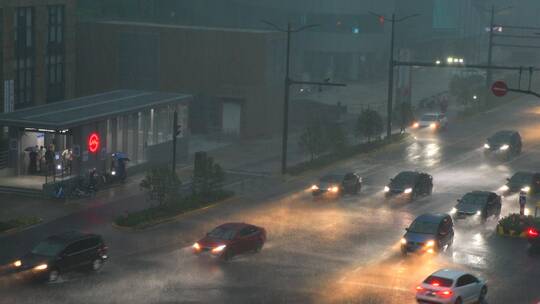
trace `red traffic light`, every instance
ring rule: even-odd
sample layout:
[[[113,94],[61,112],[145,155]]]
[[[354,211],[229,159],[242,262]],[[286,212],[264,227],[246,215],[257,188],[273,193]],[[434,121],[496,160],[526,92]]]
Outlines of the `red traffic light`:
[[[379,16],[379,22],[381,25],[384,24],[385,20],[385,17],[383,16]]]

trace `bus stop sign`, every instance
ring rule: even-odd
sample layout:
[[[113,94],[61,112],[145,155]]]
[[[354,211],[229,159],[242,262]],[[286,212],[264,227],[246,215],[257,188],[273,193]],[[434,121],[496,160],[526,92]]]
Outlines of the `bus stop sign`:
[[[500,97],[504,96],[507,94],[508,90],[508,88],[505,82],[503,81],[498,81],[494,82],[491,88],[492,91],[495,96]]]

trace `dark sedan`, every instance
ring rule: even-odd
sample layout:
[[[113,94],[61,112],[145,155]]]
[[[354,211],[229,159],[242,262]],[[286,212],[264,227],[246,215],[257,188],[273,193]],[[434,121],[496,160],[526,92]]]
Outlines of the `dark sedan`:
[[[482,191],[474,191],[466,194],[460,199],[458,199],[458,204],[450,211],[455,221],[460,221],[464,220],[485,222],[490,217],[498,218],[501,212],[501,197],[494,192]]]
[[[342,195],[347,193],[352,194],[357,194],[361,190],[362,184],[362,179],[357,174],[353,173],[346,173],[344,174],[329,174],[324,176],[316,183],[311,186],[311,191],[313,196],[319,196],[324,194],[337,195]]]
[[[488,138],[486,143],[484,145],[484,154],[488,157],[494,157],[503,159],[508,160],[513,157],[520,154],[522,149],[522,142],[520,134],[516,131],[508,130],[504,130],[496,133],[492,136]]]
[[[78,232],[69,232],[49,237],[41,242],[31,250],[31,252],[12,262],[10,273],[22,278],[42,279],[51,282],[58,280],[61,274],[67,272],[87,268],[92,271],[96,271],[100,270],[104,262],[108,259],[107,250],[102,238],[97,235]]]
[[[260,252],[262,249],[266,240],[266,232],[264,228],[244,223],[226,223],[215,228],[204,237],[192,245],[194,253],[198,255],[205,254],[222,259],[226,261],[231,260],[234,256],[250,252]]]
[[[414,199],[418,196],[425,195],[429,195],[432,193],[433,185],[433,180],[432,176],[426,173],[419,172],[415,171],[402,171],[397,176],[390,180],[390,182],[384,189],[385,195],[387,198],[392,196],[405,195],[410,199]]]
[[[538,193],[540,189],[540,173],[537,173],[520,171],[514,174],[511,178],[507,179],[507,183],[499,189],[504,193],[514,193],[522,191],[528,194]]]

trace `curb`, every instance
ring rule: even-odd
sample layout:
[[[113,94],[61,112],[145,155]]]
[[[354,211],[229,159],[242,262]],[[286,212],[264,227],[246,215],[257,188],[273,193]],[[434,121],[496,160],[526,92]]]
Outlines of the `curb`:
[[[1,237],[14,234],[29,229],[33,227],[38,226],[45,223],[42,218],[39,218],[39,221],[36,223],[30,225],[22,226],[11,228],[2,232],[0,232],[0,237]]]
[[[517,234],[515,230],[511,230],[508,232],[504,232],[504,230],[502,226],[501,225],[497,225],[496,229],[497,233],[499,236],[515,238],[526,238],[526,233],[523,231],[518,234]]]
[[[226,199],[207,205],[203,207],[191,210],[178,214],[174,216],[161,219],[146,223],[138,226],[130,227],[118,225],[115,221],[111,222],[112,227],[124,232],[137,232],[147,230],[158,226],[165,223],[177,221],[181,219],[186,216],[195,214],[199,212],[202,212],[215,207],[221,204],[232,200],[241,196],[234,195]]]

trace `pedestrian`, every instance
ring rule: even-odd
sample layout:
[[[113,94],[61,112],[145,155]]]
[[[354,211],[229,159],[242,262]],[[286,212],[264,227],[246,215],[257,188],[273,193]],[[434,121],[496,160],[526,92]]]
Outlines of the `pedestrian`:
[[[51,145],[49,145],[45,153],[45,162],[47,170],[47,175],[52,174],[54,171],[54,162],[55,154],[53,150],[53,146]]]
[[[38,160],[40,174],[41,172],[42,174],[45,170],[44,161],[45,163],[45,148],[42,146],[40,146],[38,154]]]
[[[28,173],[31,174],[36,174],[37,172],[37,161],[38,157],[37,146],[29,152],[29,162]]]
[[[526,197],[526,193],[524,191],[520,191],[519,197],[520,215],[523,216],[525,215]]]

